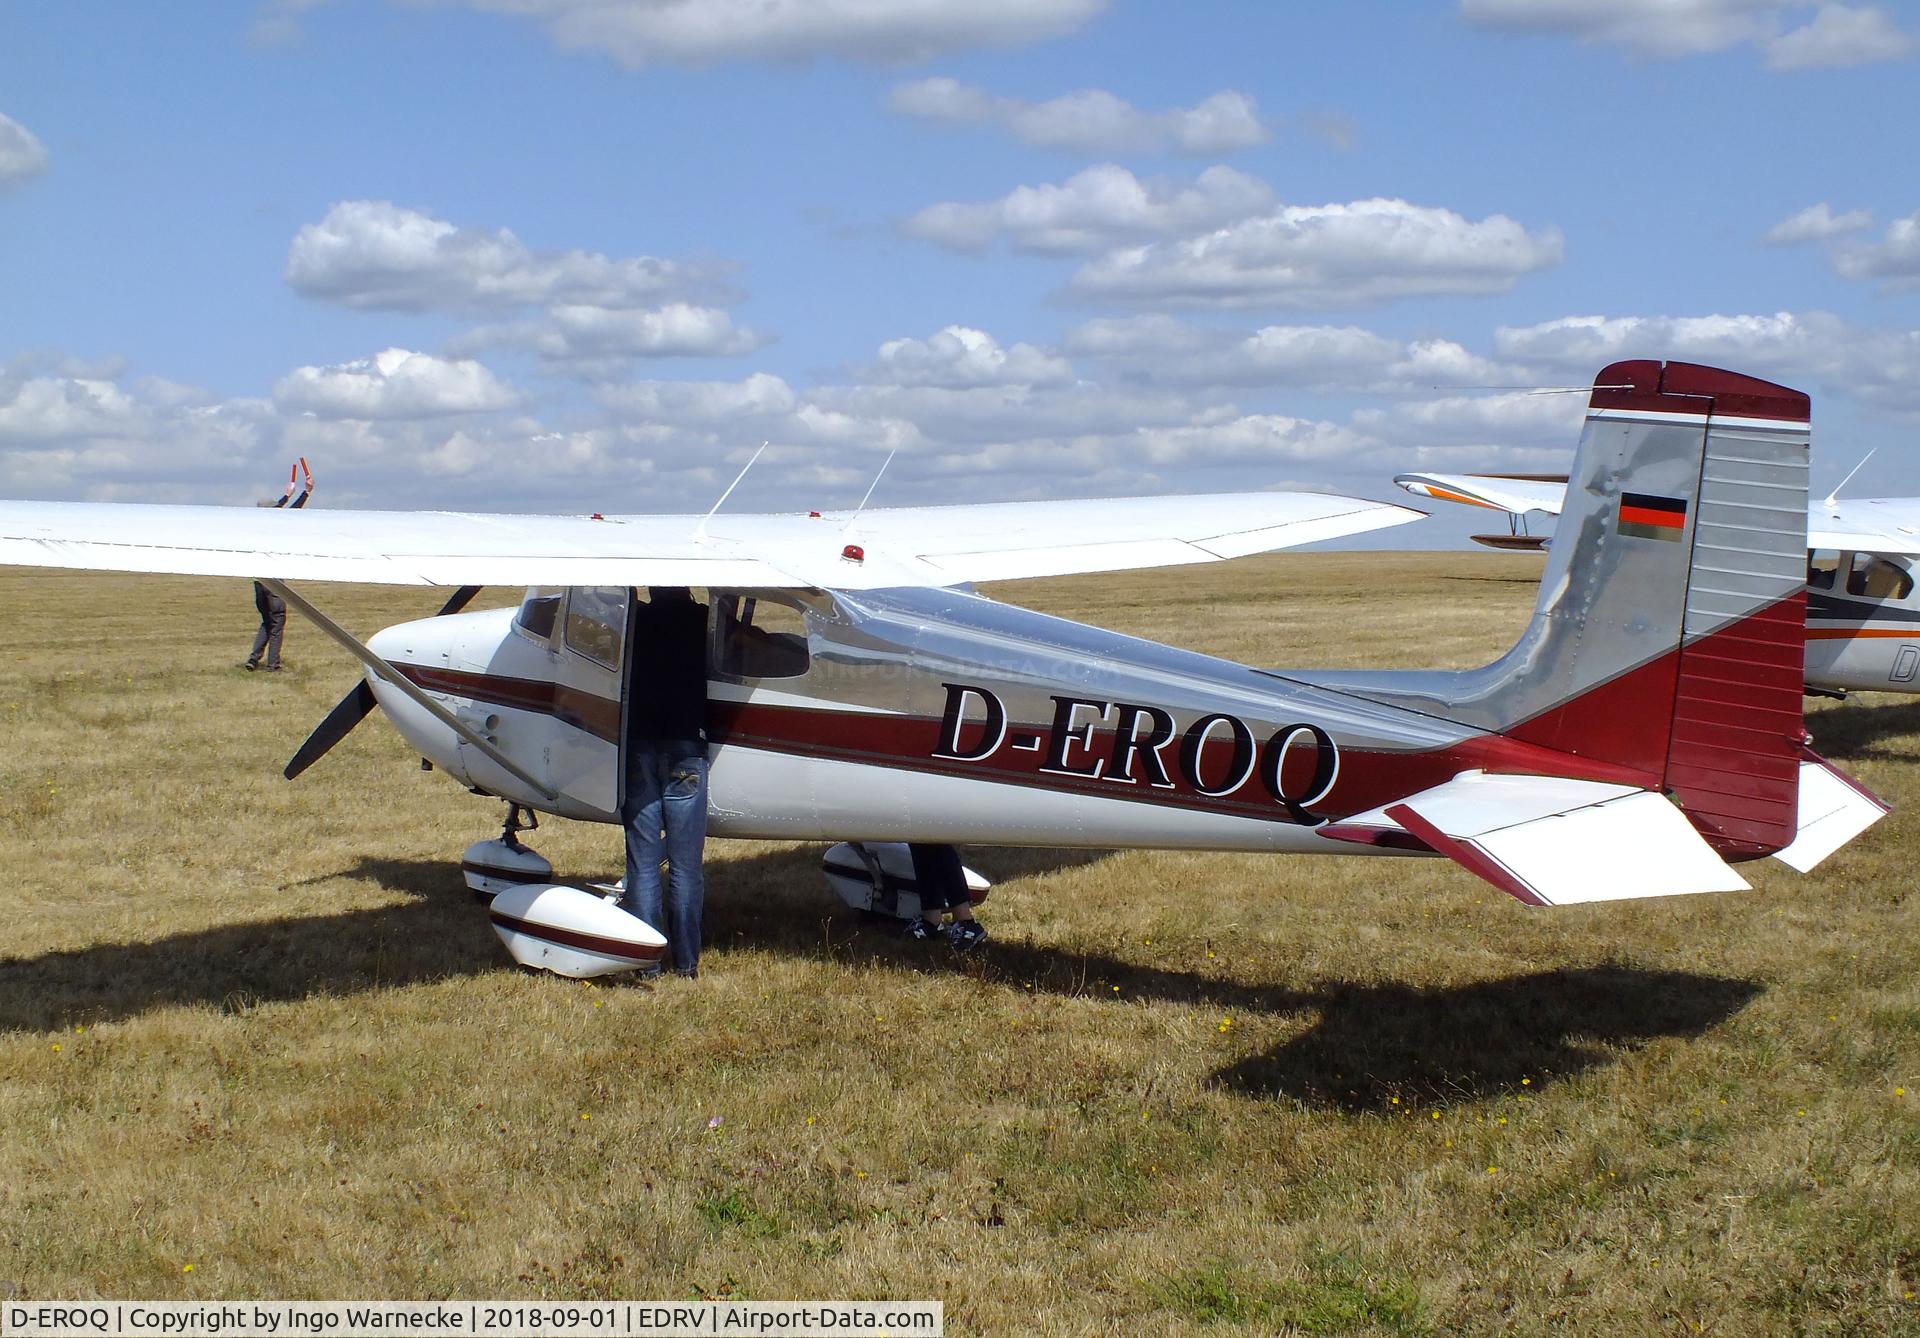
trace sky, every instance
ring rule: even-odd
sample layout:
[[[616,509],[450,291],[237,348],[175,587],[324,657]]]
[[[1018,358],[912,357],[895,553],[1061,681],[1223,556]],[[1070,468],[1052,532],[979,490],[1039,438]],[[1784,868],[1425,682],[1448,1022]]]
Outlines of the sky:
[[[1920,494],[1920,185],[1909,140],[1920,121],[1920,5],[1766,0],[1352,0],[1339,4],[1116,0],[279,0],[181,5],[16,0],[0,9],[0,497],[245,503],[278,492],[295,457],[311,462],[321,506],[558,512],[704,512],[763,443],[730,511],[851,507],[880,476],[872,505],[1301,488],[1392,498],[1398,470],[1564,469],[1594,374],[1620,357],[1696,360],[1780,381],[1814,396],[1814,488],[1822,494],[1873,450],[1850,494]],[[1393,533],[1402,544],[1449,547],[1486,518],[1441,515]]]

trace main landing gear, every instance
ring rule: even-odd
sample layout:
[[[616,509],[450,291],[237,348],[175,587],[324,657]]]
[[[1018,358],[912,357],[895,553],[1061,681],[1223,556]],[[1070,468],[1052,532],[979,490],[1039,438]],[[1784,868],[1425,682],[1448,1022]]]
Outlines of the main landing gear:
[[[831,847],[823,857],[822,870],[836,893],[853,909],[910,923],[922,917],[922,904],[909,847],[906,843],[844,842]],[[992,884],[975,870],[963,869],[970,901],[977,904],[984,900]]]

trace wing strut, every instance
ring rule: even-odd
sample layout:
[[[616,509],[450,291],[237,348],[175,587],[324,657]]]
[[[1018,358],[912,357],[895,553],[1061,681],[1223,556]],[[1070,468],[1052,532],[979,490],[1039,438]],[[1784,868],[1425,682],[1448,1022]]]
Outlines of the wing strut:
[[[496,764],[549,801],[557,799],[557,792],[531,775],[478,733],[463,723],[392,666],[281,581],[262,577],[260,582],[282,598],[358,659],[377,676],[394,687]]]

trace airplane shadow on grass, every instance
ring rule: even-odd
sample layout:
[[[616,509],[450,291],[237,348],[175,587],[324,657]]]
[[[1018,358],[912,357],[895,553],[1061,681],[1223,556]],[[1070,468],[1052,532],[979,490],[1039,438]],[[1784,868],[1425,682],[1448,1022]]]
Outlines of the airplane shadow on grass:
[[[1809,715],[1805,724],[1814,737],[1814,748],[1828,759],[1841,762],[1868,760],[1913,761],[1920,750],[1912,743],[1901,744],[1894,741],[1920,736],[1920,703],[1910,700],[1896,703],[1876,704],[1851,701]]]
[[[1216,1071],[1211,1081],[1254,1098],[1289,1097],[1311,1106],[1361,1113],[1468,1103],[1508,1090],[1541,1089],[1659,1037],[1695,1037],[1741,1010],[1762,988],[1749,980],[1618,965],[1555,969],[1443,988],[1328,981],[1307,987],[1261,986],[1002,937],[968,958],[904,941],[892,926],[851,914],[831,900],[820,879],[817,849],[770,851],[709,864],[708,938],[717,968],[729,947],[791,954],[877,970],[962,972],[986,986],[1128,1002],[1157,1001],[1247,1013],[1319,1015],[1313,1027],[1277,1048]],[[238,1012],[263,1003],[361,992],[513,969],[450,861],[369,859],[332,877],[366,880],[410,897],[399,905],[223,926],[136,944],[116,944],[0,961],[0,1029],[46,1030],[129,1017],[167,1006],[212,1006]],[[1105,851],[970,850],[969,859],[1003,881],[1098,861]]]

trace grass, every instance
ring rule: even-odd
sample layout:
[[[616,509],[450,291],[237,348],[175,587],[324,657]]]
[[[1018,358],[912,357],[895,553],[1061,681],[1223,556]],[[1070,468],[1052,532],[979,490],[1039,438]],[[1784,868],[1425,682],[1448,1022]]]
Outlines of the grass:
[[[711,946],[699,983],[591,986],[514,971],[457,878],[460,848],[497,828],[497,808],[418,768],[394,734],[372,721],[294,785],[278,767],[353,678],[345,657],[303,624],[290,628],[286,674],[239,672],[253,618],[246,584],[0,571],[0,602],[15,649],[0,671],[0,813],[12,818],[0,923],[0,1292],[29,1297],[934,1297],[947,1301],[950,1332],[1579,1332],[1859,1333],[1920,1331],[1920,900],[1913,896],[1920,703],[1867,696],[1813,711],[1817,742],[1897,811],[1811,876],[1746,865],[1754,893],[1531,911],[1441,862],[1005,850],[968,852],[997,885],[983,913],[997,938],[981,960],[931,955],[841,911],[818,874],[818,847],[716,842],[710,873]],[[1033,583],[998,592],[1033,606],[1265,665],[1471,664],[1506,645],[1531,606],[1537,562],[1503,555],[1291,554],[1191,570]],[[617,832],[550,820],[531,841],[576,879],[618,874]],[[432,610],[431,591],[322,589],[322,603],[361,633]]]

